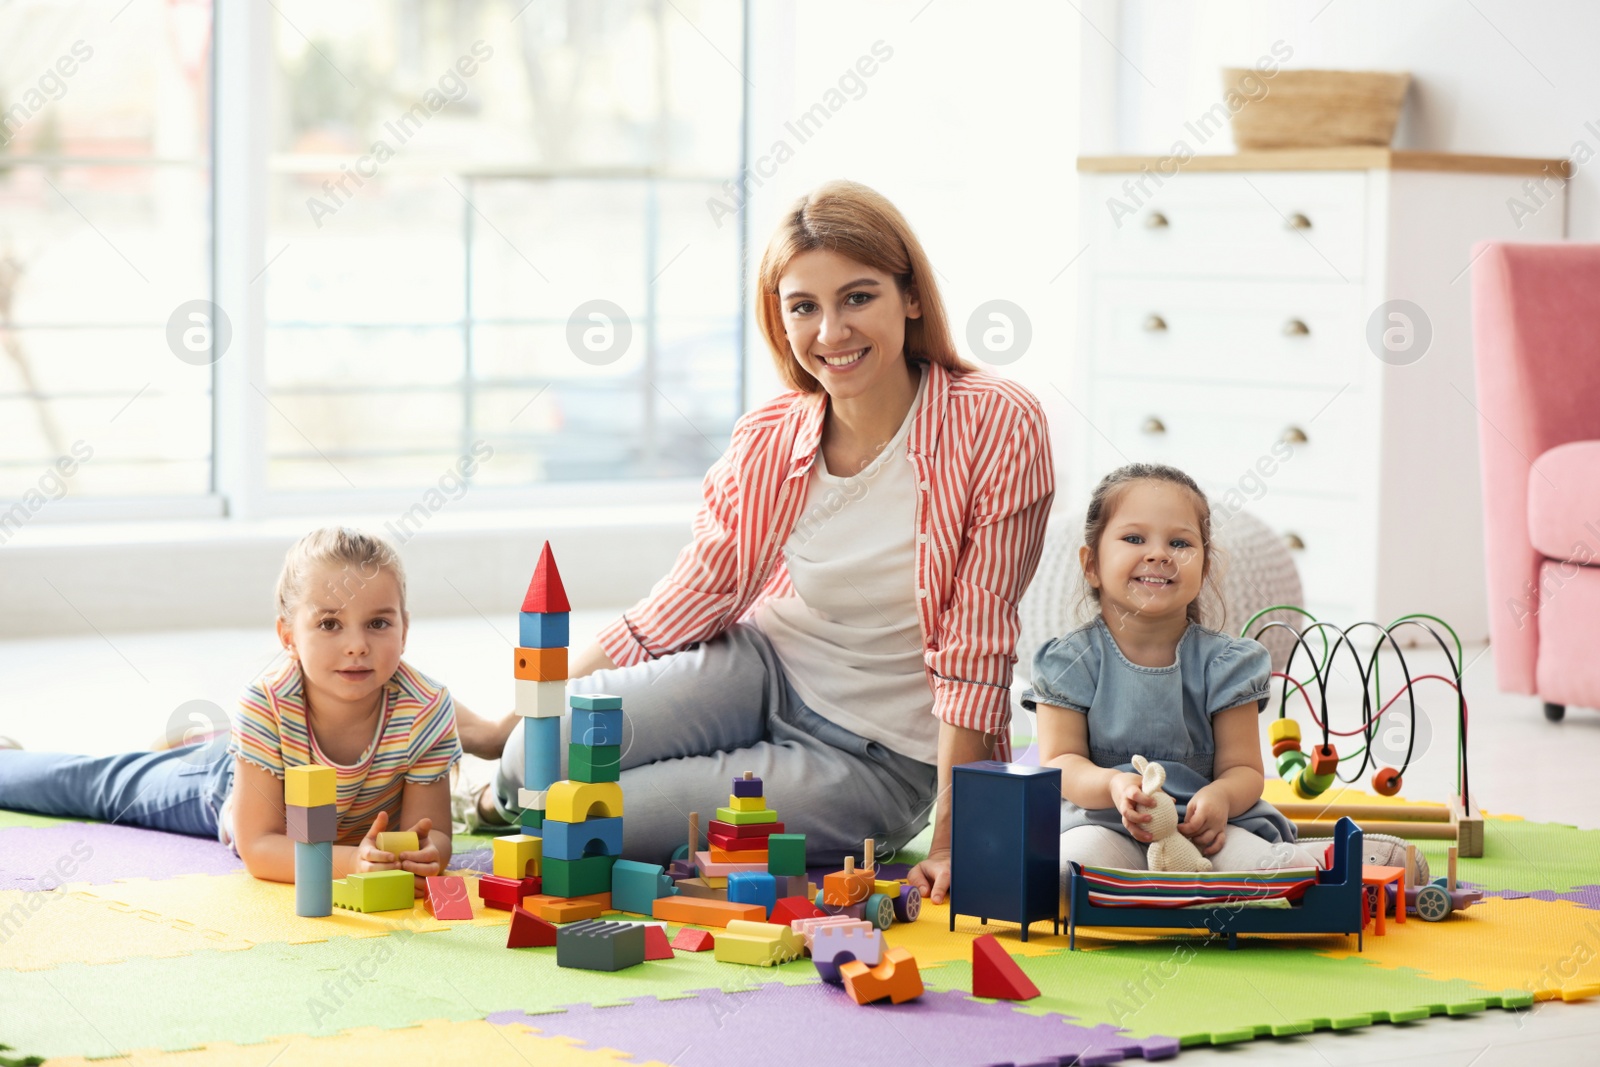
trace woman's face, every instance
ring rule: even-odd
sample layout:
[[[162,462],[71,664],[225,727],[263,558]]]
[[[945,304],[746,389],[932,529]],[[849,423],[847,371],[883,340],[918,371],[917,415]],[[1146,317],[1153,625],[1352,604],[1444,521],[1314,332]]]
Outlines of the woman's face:
[[[830,250],[816,249],[795,256],[779,280],[778,292],[784,329],[795,359],[835,400],[866,397],[905,373],[904,347],[906,320],[922,316],[916,296],[901,293],[892,277]]]

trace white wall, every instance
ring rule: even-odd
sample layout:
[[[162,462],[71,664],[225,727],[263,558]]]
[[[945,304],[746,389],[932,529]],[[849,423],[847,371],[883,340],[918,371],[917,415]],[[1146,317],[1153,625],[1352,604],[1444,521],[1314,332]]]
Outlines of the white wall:
[[[1575,0],[1190,0],[1127,0],[1086,9],[1116,46],[1091,31],[1085,33],[1085,154],[1166,153],[1186,121],[1199,115],[1219,99],[1219,68],[1251,64],[1280,40],[1294,51],[1285,68],[1409,71],[1414,78],[1394,144],[1399,148],[1463,153],[1568,158],[1579,144],[1600,155],[1600,68],[1592,53],[1600,34],[1600,5]],[[1569,238],[1600,241],[1600,160],[1578,170],[1569,188]],[[1231,139],[1224,133],[1199,149],[1206,152],[1232,152]]]

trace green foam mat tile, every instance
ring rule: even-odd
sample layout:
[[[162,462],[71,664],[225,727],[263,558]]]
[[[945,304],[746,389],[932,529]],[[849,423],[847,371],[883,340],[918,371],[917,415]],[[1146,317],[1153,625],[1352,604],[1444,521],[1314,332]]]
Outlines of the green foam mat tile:
[[[18,811],[0,809],[0,830],[18,827],[44,827],[55,826],[67,823],[83,823],[91,820],[57,817]]]

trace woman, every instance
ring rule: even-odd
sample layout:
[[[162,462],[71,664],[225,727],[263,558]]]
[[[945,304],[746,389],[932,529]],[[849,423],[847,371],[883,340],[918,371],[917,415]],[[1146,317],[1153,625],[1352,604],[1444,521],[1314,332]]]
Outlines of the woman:
[[[1015,384],[980,373],[956,354],[931,266],[906,221],[884,197],[859,184],[835,181],[798,200],[768,245],[760,270],[757,318],[790,391],[738,420],[729,449],[708,474],[692,538],[668,576],[573,659],[571,691],[617,693],[624,701],[625,854],[662,861],[685,836],[686,812],[722,805],[729,778],[753,770],[790,832],[804,832],[813,862],[830,862],[872,836],[892,850],[921,831],[938,796],[948,798],[951,766],[983,758],[1009,759],[1009,692],[1019,627],[1016,606],[1038,563],[1054,482],[1045,417],[1035,397]],[[503,743],[498,781],[478,801],[486,822],[512,821],[522,776],[521,721],[487,724],[468,713],[461,731],[470,749]],[[930,855],[909,876],[938,903],[949,883],[950,804],[940,801]]]

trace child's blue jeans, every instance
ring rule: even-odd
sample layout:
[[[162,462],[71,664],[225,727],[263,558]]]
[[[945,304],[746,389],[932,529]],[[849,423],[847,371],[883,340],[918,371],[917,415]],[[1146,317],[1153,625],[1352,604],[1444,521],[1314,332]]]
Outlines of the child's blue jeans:
[[[218,814],[232,786],[234,764],[224,737],[160,752],[134,752],[101,757],[0,749],[0,809],[23,810],[49,815],[92,819],[110,823],[213,838],[218,837]]]

